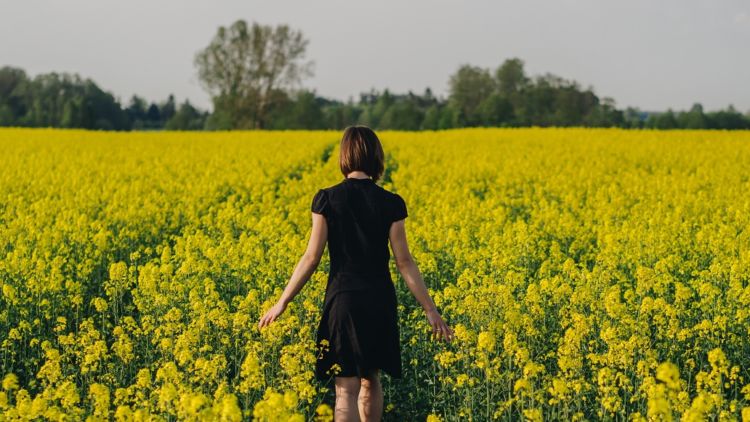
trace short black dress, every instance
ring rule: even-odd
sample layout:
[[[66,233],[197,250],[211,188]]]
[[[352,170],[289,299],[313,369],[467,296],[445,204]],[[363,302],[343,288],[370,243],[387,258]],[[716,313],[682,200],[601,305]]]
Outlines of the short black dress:
[[[317,331],[317,354],[315,377],[319,380],[330,381],[336,376],[364,376],[376,367],[394,378],[402,378],[401,355],[396,293],[388,265],[390,257],[388,235],[391,223],[408,217],[405,202],[398,194],[387,191],[370,179],[345,178],[338,184],[319,190],[312,200],[312,212],[322,214],[327,220],[330,264],[322,315]]]

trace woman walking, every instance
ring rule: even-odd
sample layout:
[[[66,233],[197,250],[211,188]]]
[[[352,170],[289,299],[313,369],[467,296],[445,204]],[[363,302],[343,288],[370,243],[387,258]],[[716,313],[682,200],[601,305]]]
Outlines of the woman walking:
[[[388,248],[389,239],[397,267],[410,290],[422,307],[433,330],[433,337],[450,341],[454,334],[439,314],[408,248],[404,220],[407,216],[406,204],[400,195],[388,191],[376,184],[384,170],[384,155],[381,143],[374,132],[366,126],[356,125],[345,129],[340,145],[339,167],[345,178],[335,185],[318,190],[312,200],[312,230],[307,249],[296,268],[279,300],[259,321],[259,329],[270,324],[285,310],[287,305],[301,289],[318,266],[327,241],[330,260],[330,267],[321,319],[317,331],[318,356],[314,374],[319,381],[335,378],[335,421],[380,421],[383,409],[383,396],[380,378],[380,370],[395,378],[402,377],[396,293],[388,266],[390,255]]]

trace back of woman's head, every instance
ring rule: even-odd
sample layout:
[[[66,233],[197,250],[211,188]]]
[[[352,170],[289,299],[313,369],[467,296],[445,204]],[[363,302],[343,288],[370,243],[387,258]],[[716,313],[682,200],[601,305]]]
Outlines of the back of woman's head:
[[[371,177],[375,181],[379,180],[384,171],[384,155],[381,143],[374,131],[368,127],[363,125],[354,125],[345,128],[340,145],[339,165],[342,173],[345,177],[351,172],[359,170],[364,172]]]

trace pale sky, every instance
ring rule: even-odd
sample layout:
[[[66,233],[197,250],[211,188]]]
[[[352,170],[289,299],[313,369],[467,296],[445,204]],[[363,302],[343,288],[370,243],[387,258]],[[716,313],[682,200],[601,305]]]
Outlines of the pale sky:
[[[227,26],[239,19],[273,25],[284,23],[303,32],[309,42],[307,58],[315,61],[314,76],[303,81],[303,86],[315,89],[318,95],[345,100],[371,89],[421,93],[429,86],[437,96],[447,96],[448,78],[463,63],[494,69],[508,57],[521,57],[530,76],[548,72],[593,88],[596,95],[613,97],[618,107],[637,106],[644,110],[686,109],[698,101],[709,111],[732,105],[744,112],[750,110],[750,0],[515,0],[399,0],[360,1],[328,0],[224,0],[204,1],[182,0],[4,0],[0,9],[0,64],[21,67],[32,75],[53,71],[76,72],[91,79],[125,103],[136,93],[150,101],[161,101],[173,92],[179,102],[187,98],[204,109],[210,107],[210,99],[198,83],[193,58],[196,52],[207,45],[220,25]]]

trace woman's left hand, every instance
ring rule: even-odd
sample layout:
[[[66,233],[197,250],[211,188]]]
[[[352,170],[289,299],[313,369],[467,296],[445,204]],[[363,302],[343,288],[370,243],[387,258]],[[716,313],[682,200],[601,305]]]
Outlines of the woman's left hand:
[[[258,327],[260,329],[268,325],[272,322],[279,316],[283,313],[286,308],[286,304],[282,302],[277,302],[261,319],[259,322]]]

